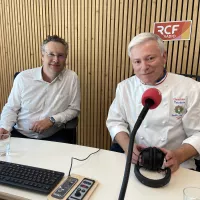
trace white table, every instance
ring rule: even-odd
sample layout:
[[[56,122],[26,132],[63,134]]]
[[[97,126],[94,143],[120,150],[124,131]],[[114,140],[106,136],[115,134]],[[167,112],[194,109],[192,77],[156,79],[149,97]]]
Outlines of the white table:
[[[0,157],[0,160],[29,165],[44,168],[65,172],[67,177],[70,167],[71,157],[74,157],[82,159],[98,149],[89,147],[53,142],[39,140],[25,139],[11,138],[11,152],[9,156],[5,157]],[[92,195],[90,200],[117,200],[119,195],[120,190],[123,177],[126,158],[124,154],[112,152],[105,150],[101,150],[96,154],[92,155],[88,160],[81,162],[74,160],[73,164],[72,173],[78,174],[84,176],[98,180],[100,184]],[[173,174],[170,182],[167,186],[160,188],[156,188],[156,189],[144,186],[137,180],[134,174],[134,166],[132,166],[125,199],[128,200],[147,200],[182,200],[183,196],[182,191],[184,187],[191,186],[200,187],[200,173],[193,171],[181,168]],[[4,192],[36,200],[43,200],[47,199],[47,196],[19,189],[11,188],[6,186],[0,185],[0,192]]]

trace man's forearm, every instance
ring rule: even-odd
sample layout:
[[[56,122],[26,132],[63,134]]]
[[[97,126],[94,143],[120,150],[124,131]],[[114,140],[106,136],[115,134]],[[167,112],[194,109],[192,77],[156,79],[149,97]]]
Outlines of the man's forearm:
[[[0,127],[6,129],[7,131],[11,131],[12,127],[13,127],[17,120],[17,114],[15,110],[14,112],[14,109],[9,108],[6,104],[3,109],[1,114]]]
[[[127,155],[128,150],[129,140],[129,135],[125,132],[119,132],[115,137],[115,139],[117,142],[122,148]]]
[[[176,155],[178,159],[180,164],[193,157],[199,154],[198,153],[197,151],[192,145],[188,144],[184,143],[186,144],[181,145],[179,148],[174,151],[174,152]]]
[[[65,122],[69,121],[74,118],[78,116],[80,112],[79,110],[72,109],[68,109],[64,111],[55,115],[52,116],[55,118],[56,122],[63,123],[67,123]]]

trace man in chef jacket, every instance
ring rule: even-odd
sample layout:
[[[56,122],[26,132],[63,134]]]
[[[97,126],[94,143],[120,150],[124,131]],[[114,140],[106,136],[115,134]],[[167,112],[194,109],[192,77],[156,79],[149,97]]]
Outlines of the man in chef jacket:
[[[187,168],[196,169],[194,158],[198,158],[200,151],[200,90],[199,83],[192,79],[179,75],[167,72],[165,68],[167,57],[163,41],[156,35],[152,33],[141,33],[133,38],[129,44],[128,51],[135,75],[119,83],[116,90],[116,95],[114,100],[110,107],[106,123],[114,144],[118,143],[125,153],[128,154],[129,135],[132,131],[139,114],[143,107],[141,100],[142,95],[148,88],[157,88],[162,94],[162,100],[159,106],[155,109],[149,111],[137,132],[133,149],[132,162],[136,163],[141,150],[146,147],[159,147],[166,154],[164,164],[166,167],[170,167],[172,172],[176,171],[180,165]]]

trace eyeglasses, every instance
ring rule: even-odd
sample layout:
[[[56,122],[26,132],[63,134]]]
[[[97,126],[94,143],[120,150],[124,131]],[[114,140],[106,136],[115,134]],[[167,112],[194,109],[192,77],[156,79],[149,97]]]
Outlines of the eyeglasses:
[[[49,53],[45,51],[45,52],[50,59],[54,59],[52,58],[57,57],[58,59],[62,61],[66,59],[66,55],[60,54],[56,55],[53,53]]]

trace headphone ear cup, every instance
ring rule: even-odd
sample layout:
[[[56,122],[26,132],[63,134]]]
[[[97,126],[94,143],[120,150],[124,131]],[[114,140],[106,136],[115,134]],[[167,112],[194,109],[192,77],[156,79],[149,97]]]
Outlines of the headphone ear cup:
[[[142,166],[147,169],[155,171],[161,168],[164,160],[165,154],[159,149],[155,147],[149,147],[144,149],[143,149],[140,154]]]
[[[149,168],[147,169],[152,170],[153,169],[154,163],[154,151],[152,147],[149,148],[150,153],[149,160]]]
[[[161,168],[162,168],[163,163],[165,155],[161,150],[155,147],[154,148],[155,158],[155,162],[154,169],[155,171],[160,169]]]
[[[157,163],[157,154],[156,149],[154,146],[152,149],[153,154],[152,159],[152,170],[155,171]]]
[[[141,162],[144,168],[149,169],[151,169],[152,165],[152,158],[151,160],[152,156],[152,151],[151,147],[147,148],[146,148],[142,150],[140,154],[141,156]]]

